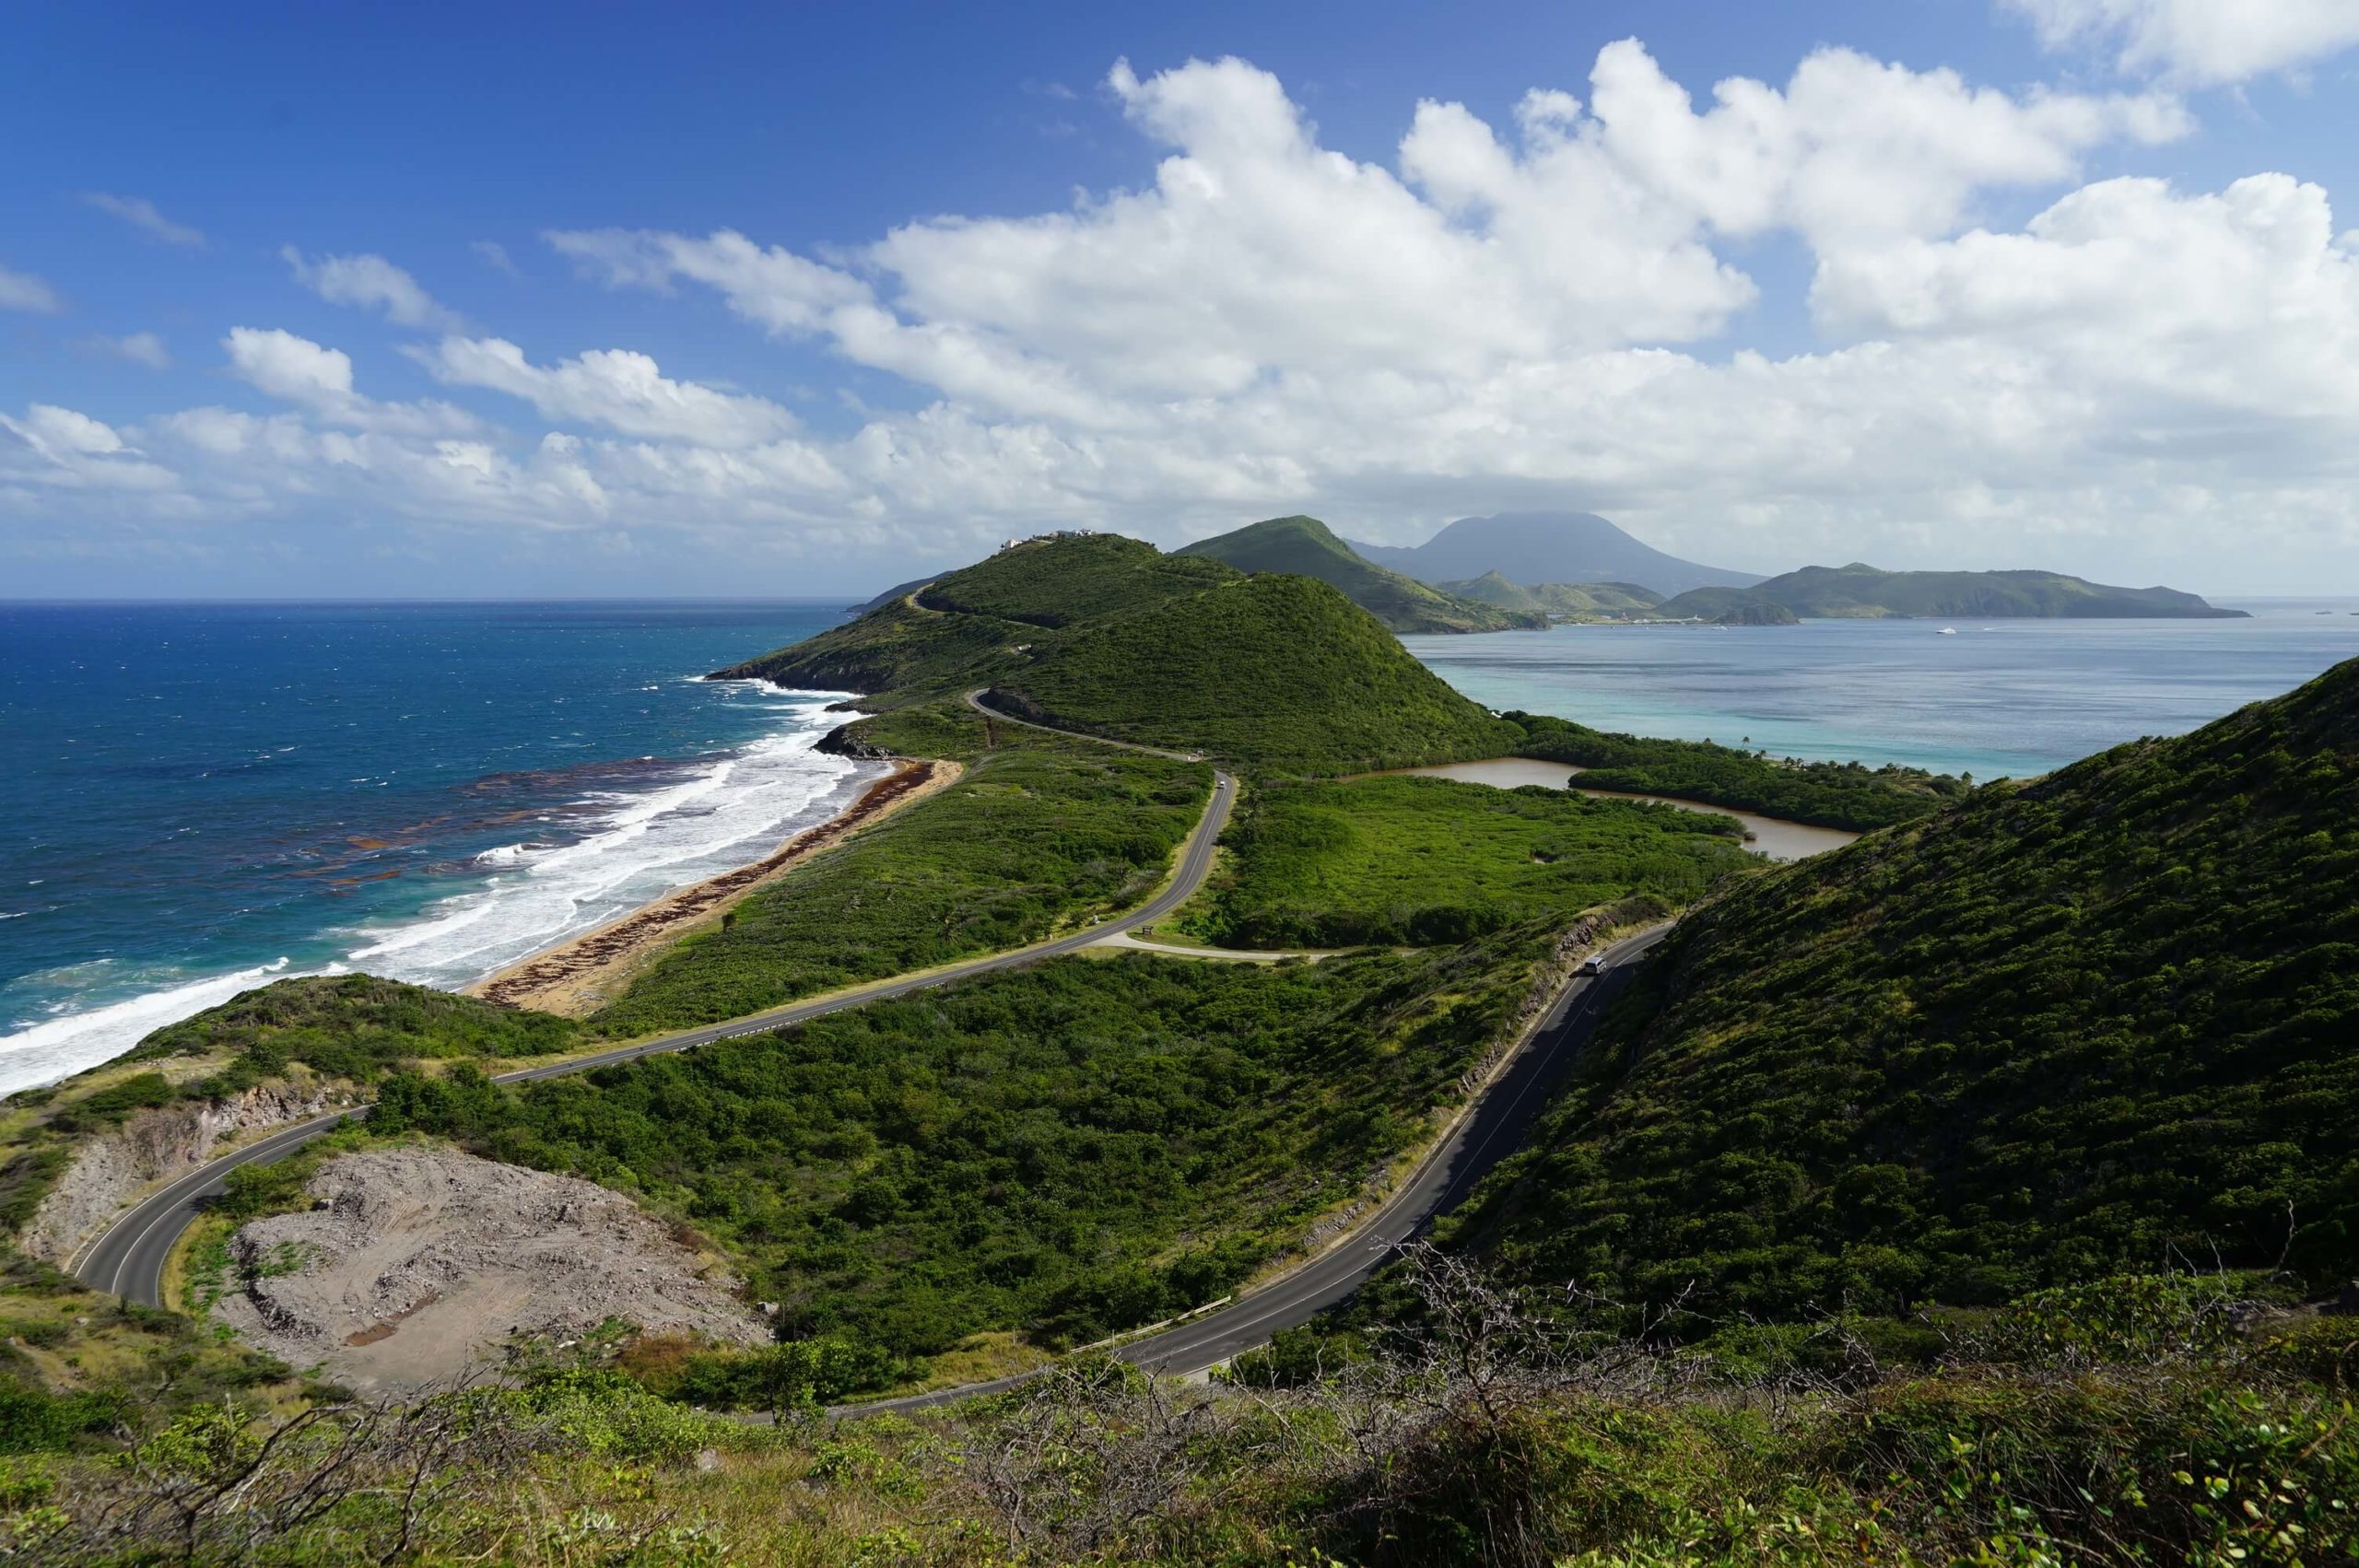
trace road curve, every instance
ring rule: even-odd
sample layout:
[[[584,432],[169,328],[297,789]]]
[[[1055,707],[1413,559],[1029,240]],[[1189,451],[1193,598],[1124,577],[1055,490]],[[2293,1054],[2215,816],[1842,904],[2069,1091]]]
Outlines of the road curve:
[[[1079,739],[1098,744],[1173,760],[1201,762],[1206,760],[1203,754],[1165,749],[1058,727],[1012,716],[987,705],[983,699],[987,687],[968,692],[966,701],[969,707],[989,719],[1071,739]]]
[[[1184,845],[1178,872],[1156,897],[1127,914],[1035,944],[893,979],[570,1060],[495,1075],[495,1082],[522,1082],[563,1076],[742,1036],[765,1033],[870,1002],[1078,951],[1110,934],[1168,916],[1195,893],[1214,865],[1215,848],[1235,800],[1236,782],[1218,769],[1205,812]],[[76,1258],[72,1271],[88,1286],[150,1305],[161,1305],[163,1266],[182,1233],[197,1218],[205,1202],[222,1194],[229,1171],[281,1158],[351,1118],[365,1115],[367,1107],[356,1107],[283,1129],[176,1179],[120,1217]]]
[[[1307,1320],[1348,1297],[1391,1253],[1457,1206],[1502,1159],[1520,1147],[1530,1124],[1568,1071],[1613,1000],[1629,981],[1634,961],[1670,932],[1663,925],[1624,940],[1601,953],[1602,973],[1570,981],[1517,1056],[1453,1129],[1373,1214],[1336,1245],[1288,1273],[1219,1307],[1122,1344],[1112,1354],[1166,1376],[1201,1372]],[[1029,1372],[995,1380],[838,1408],[839,1414],[872,1414],[936,1406],[1014,1387],[1038,1374]]]
[[[1293,1270],[1225,1305],[1117,1347],[1115,1356],[1162,1375],[1203,1372],[1347,1298],[1396,1247],[1455,1208],[1500,1161],[1514,1151],[1629,976],[1630,963],[1669,932],[1659,926],[1601,952],[1601,973],[1568,981],[1518,1053],[1450,1130],[1375,1211],[1339,1242]],[[1183,849],[1179,872],[1157,897],[1122,917],[1048,942],[561,1063],[496,1075],[495,1082],[518,1082],[563,1076],[741,1036],[763,1033],[874,1001],[1075,951],[1174,911],[1202,886],[1236,795],[1234,778],[1216,770],[1214,794]],[[86,1285],[159,1306],[163,1267],[175,1243],[233,1168],[278,1159],[367,1110],[358,1107],[279,1130],[172,1182],[123,1216],[88,1248],[74,1270]],[[878,1413],[942,1405],[1017,1386],[1036,1374],[1028,1374],[842,1408],[842,1413]],[[967,700],[978,712],[1004,722],[1073,735],[991,709],[976,691]],[[1185,761],[1201,758],[1099,737],[1075,737]]]

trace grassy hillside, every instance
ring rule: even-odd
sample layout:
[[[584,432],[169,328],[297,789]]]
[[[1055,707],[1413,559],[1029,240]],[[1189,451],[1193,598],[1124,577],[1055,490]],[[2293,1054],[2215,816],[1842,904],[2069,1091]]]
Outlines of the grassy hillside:
[[[590,1021],[594,1031],[622,1037],[739,1016],[821,991],[1034,941],[1096,913],[1121,910],[1144,900],[1167,874],[1173,853],[1200,818],[1211,782],[1210,769],[1025,730],[1005,734],[986,750],[971,710],[917,709],[887,718],[906,749],[967,757],[967,772],[953,787],[833,848],[735,907],[719,929],[677,942]]]
[[[1222,946],[1261,947],[1455,942],[1547,913],[1559,916],[1641,894],[1672,907],[1691,902],[1726,875],[1752,866],[1733,820],[1671,807],[1599,801],[1560,790],[1499,789],[1432,778],[1378,776],[1344,781],[1271,786],[1255,792],[1224,839],[1230,858],[1191,933]]]
[[[605,1367],[587,1347],[505,1386],[445,1396],[401,1422],[330,1410],[324,1420],[202,1402],[176,1425],[148,1424],[135,1462],[113,1451],[31,1455],[10,1462],[6,1504],[15,1561],[65,1563],[663,1565],[926,1564],[940,1568],[1064,1564],[1352,1564],[1358,1568],[1913,1568],[1934,1564],[2094,1568],[2348,1562],[2359,1503],[2359,1431],[2332,1370],[2345,1326],[2162,1280],[2122,1280],[2110,1290],[2027,1301],[1941,1358],[1876,1355],[1844,1326],[1829,1326],[1804,1366],[1738,1356],[1670,1359],[1645,1343],[1530,1333],[1529,1299],[1442,1282],[1437,1331],[1355,1362],[1344,1377],[1236,1394],[1162,1387],[1092,1360],[1000,1398],[869,1420],[794,1419],[797,1398],[836,1392],[842,1352],[824,1340],[783,1345],[751,1362],[791,1418],[760,1425],[662,1402],[627,1375],[710,1403],[712,1360],[651,1346]]]
[[[1479,577],[1439,584],[1440,589],[1462,598],[1503,608],[1577,620],[1617,620],[1643,617],[1662,602],[1663,596],[1636,584],[1616,582],[1517,584],[1495,569]]]
[[[321,1073],[366,1082],[392,1066],[413,1059],[523,1058],[561,1053],[579,1045],[573,1022],[544,1013],[512,1011],[433,989],[359,974],[282,979],[151,1033],[123,1060],[137,1061],[227,1054],[232,1062],[220,1077],[199,1086],[217,1094],[280,1073],[289,1061],[300,1061]]]
[[[889,708],[980,685],[1023,661],[1021,649],[1040,635],[1037,628],[1022,622],[925,610],[898,600],[788,648],[715,672],[710,678],[729,680],[764,679],[792,688],[862,693],[871,707]]]
[[[1003,702],[1083,731],[1209,755],[1243,766],[1286,773],[1334,773],[1495,754],[1513,734],[1416,662],[1377,619],[1324,583],[1299,578],[1248,576],[1206,556],[1166,556],[1144,543],[1106,534],[1038,540],[936,579],[911,603],[896,603],[796,645],[718,673],[718,678],[761,678],[803,688],[855,690],[871,711],[929,704],[988,685]]]
[[[1270,772],[1290,774],[1345,773],[1497,754],[1515,734],[1417,662],[1379,622],[1327,584],[1297,576],[1249,577],[1219,589],[1074,627],[1050,650],[993,685],[995,694],[1065,725],[1163,747],[1195,748]]]
[[[2186,737],[2124,744],[2029,786],[1985,790],[1954,811],[1748,882],[1685,920],[1600,1041],[1532,1151],[1492,1188],[1482,1233],[1521,1270],[1667,1297],[1693,1281],[1701,1309],[1791,1315],[1813,1305],[2000,1301],[2025,1288],[2125,1269],[2283,1264],[2315,1284],[2359,1274],[2359,661]]]
[[[1571,764],[1584,770],[1580,782],[1586,788],[1664,795],[1809,824],[1861,832],[1927,815],[1966,793],[1970,780],[1890,765],[1873,770],[1859,764],[1773,759],[1758,753],[1702,742],[1666,740],[1601,731],[1555,717],[1515,712],[1502,716],[1523,731],[1516,755]]]
[[[1215,559],[1184,554],[1164,555],[1143,542],[1109,533],[1036,539],[1001,551],[973,566],[939,577],[918,595],[918,603],[931,609],[992,617],[1050,629],[1126,612],[1236,580],[1240,573]]]
[[[1839,568],[1810,567],[1757,583],[1747,591],[1808,618],[1954,617],[2242,617],[2245,612],[2214,608],[2197,595],[2165,588],[2130,589],[2094,583],[2068,575],[2032,570],[1978,572],[1886,571],[1856,562]]]
[[[1465,949],[1275,966],[1204,964],[1137,955],[1064,959],[819,1020],[792,1030],[508,1091],[468,1078],[393,1080],[382,1094],[376,1131],[418,1128],[460,1138],[496,1157],[621,1185],[688,1219],[734,1252],[761,1298],[781,1301],[792,1333],[830,1332],[899,1357],[933,1355],[981,1330],[1018,1329],[1047,1345],[1087,1340],[1216,1297],[1428,1129],[1428,1114],[1461,1094],[1460,1079],[1516,1018],[1554,938],[1554,923],[1537,921]]]
[[[1179,556],[1208,557],[1249,572],[1274,572],[1308,576],[1331,584],[1397,633],[1446,633],[1488,631],[1544,625],[1544,617],[1532,607],[1507,606],[1464,599],[1363,559],[1318,519],[1292,515],[1264,521],[1184,546]]]

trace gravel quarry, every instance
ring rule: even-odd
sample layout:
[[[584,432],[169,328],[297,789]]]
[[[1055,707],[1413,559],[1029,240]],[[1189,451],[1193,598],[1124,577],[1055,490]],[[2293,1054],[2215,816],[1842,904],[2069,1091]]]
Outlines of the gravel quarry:
[[[724,1343],[757,1344],[770,1338],[766,1319],[737,1297],[728,1274],[624,1196],[577,1178],[534,1171],[432,1146],[413,1146],[346,1153],[325,1164],[308,1186],[314,1208],[251,1222],[230,1242],[236,1285],[215,1305],[212,1315],[252,1346],[362,1392],[394,1392],[446,1381],[499,1361],[517,1336],[574,1339],[614,1318],[652,1332],[689,1333]]]

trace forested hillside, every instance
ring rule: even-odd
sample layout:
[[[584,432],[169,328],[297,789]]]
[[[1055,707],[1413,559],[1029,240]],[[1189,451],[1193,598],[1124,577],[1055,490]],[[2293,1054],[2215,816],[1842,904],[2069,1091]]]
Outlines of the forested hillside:
[[[1276,966],[1180,963],[1142,955],[1059,960],[828,1017],[792,1029],[507,1091],[472,1076],[396,1078],[384,1089],[372,1129],[384,1135],[413,1128],[455,1137],[499,1159],[582,1175],[639,1192],[720,1239],[766,1296],[783,1302],[791,1334],[826,1332],[899,1358],[933,1355],[983,1329],[1020,1330],[1045,1346],[1083,1341],[1217,1297],[1431,1129],[1428,1115],[1463,1094],[1462,1074],[1515,1024],[1557,930],[1543,919],[1462,948]]]
[[[1951,812],[1746,883],[1688,917],[1617,1012],[1540,1136],[1461,1230],[1532,1277],[1575,1278],[1664,1302],[1693,1285],[1696,1309],[1790,1316],[1819,1307],[1999,1301],[2035,1286],[2123,1270],[2278,1265],[2319,1286],[2359,1270],[2359,662],[2184,737],[2124,744],[2028,786],[1988,789]]]

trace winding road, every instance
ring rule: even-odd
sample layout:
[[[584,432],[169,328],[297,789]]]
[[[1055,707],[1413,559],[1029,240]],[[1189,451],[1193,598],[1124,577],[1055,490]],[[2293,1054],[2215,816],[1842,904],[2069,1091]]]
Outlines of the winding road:
[[[1079,951],[1108,936],[1166,917],[1198,890],[1215,862],[1215,848],[1235,800],[1237,783],[1227,772],[1217,770],[1206,810],[1183,847],[1178,870],[1157,896],[1126,914],[1035,944],[858,987],[730,1021],[669,1035],[596,1054],[496,1075],[495,1082],[522,1082],[569,1075],[743,1036],[765,1033],[863,1004]],[[221,1195],[229,1171],[281,1158],[367,1110],[360,1106],[288,1126],[175,1179],[123,1214],[76,1256],[71,1270],[86,1285],[151,1306],[161,1305],[163,1270],[174,1246],[208,1200]],[[1186,761],[1202,759],[1119,742],[1101,743]],[[1040,729],[983,707],[978,695],[969,700],[991,718]]]
[[[1575,977],[1557,993],[1543,1020],[1411,1174],[1350,1233],[1298,1267],[1243,1295],[1129,1340],[1112,1353],[1166,1375],[1202,1372],[1346,1298],[1396,1248],[1454,1208],[1498,1162],[1520,1147],[1532,1120],[1574,1061],[1612,1000],[1628,981],[1629,963],[1668,932],[1665,926],[1625,939],[1600,954],[1600,973]],[[1121,917],[1040,942],[577,1059],[497,1075],[496,1082],[521,1082],[557,1077],[786,1026],[888,998],[1074,952],[1173,912],[1198,890],[1214,864],[1214,849],[1236,798],[1235,778],[1217,769],[1206,810],[1183,847],[1178,871],[1156,897]],[[153,1306],[161,1305],[163,1270],[177,1241],[237,1167],[274,1162],[368,1110],[360,1106],[282,1129],[173,1181],[123,1214],[78,1255],[73,1270],[86,1285]],[[937,1405],[1015,1386],[1028,1374],[851,1407],[846,1411],[877,1412]],[[994,720],[1074,736],[987,708],[980,692],[968,695],[970,706]],[[1075,738],[1192,762],[1197,756],[1092,736]]]
[[[1114,1347],[1114,1356],[1166,1376],[1203,1372],[1343,1301],[1402,1244],[1414,1239],[1462,1201],[1498,1163],[1521,1146],[1530,1125],[1572,1065],[1614,997],[1629,981],[1632,961],[1669,933],[1661,925],[1603,949],[1600,975],[1575,977],[1556,997],[1545,1019],[1449,1132],[1376,1211],[1342,1239],[1293,1270],[1239,1297]],[[999,1379],[838,1408],[836,1414],[869,1414],[936,1406],[1015,1387],[1038,1374],[1027,1372]]]

